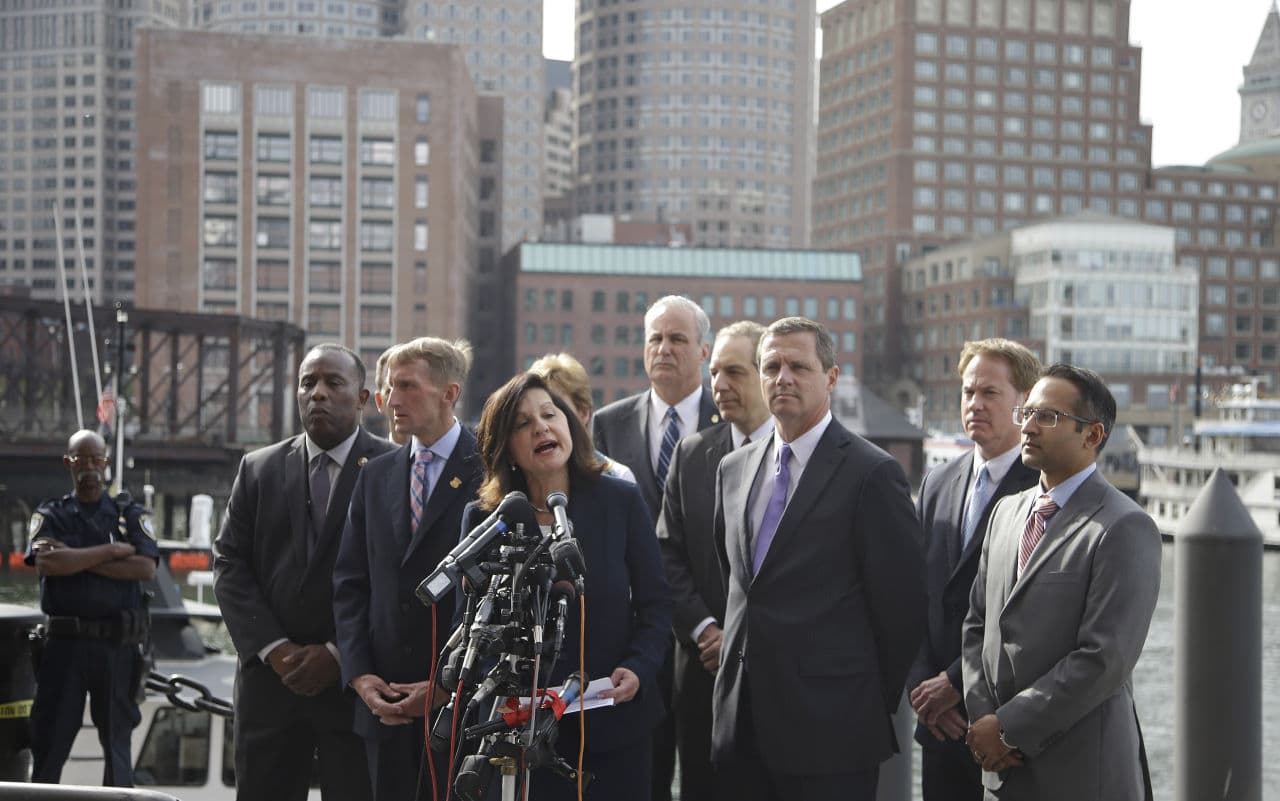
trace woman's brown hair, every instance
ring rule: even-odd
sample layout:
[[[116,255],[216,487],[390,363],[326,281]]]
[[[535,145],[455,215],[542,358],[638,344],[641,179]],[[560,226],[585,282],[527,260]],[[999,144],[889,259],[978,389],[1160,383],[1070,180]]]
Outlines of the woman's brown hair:
[[[521,400],[531,389],[543,389],[565,417],[571,434],[572,449],[568,466],[571,483],[594,480],[605,468],[605,464],[596,457],[591,437],[571,407],[537,374],[526,372],[515,376],[486,399],[477,430],[478,449],[485,471],[485,478],[477,494],[478,504],[487,511],[494,509],[510,491],[528,492],[528,485],[525,477],[510,458],[508,447]],[[541,505],[546,499],[529,498],[536,505]]]

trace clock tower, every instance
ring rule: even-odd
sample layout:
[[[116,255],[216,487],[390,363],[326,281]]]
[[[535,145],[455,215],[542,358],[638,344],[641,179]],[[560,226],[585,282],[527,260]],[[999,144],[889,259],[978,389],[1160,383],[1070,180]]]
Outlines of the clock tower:
[[[1243,69],[1244,81],[1239,90],[1241,102],[1240,144],[1268,137],[1280,133],[1280,11],[1273,2],[1251,60]]]

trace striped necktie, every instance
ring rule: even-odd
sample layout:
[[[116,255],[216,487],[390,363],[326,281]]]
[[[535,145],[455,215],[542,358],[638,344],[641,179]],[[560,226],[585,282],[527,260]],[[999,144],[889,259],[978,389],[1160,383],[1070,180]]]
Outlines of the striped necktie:
[[[421,522],[430,488],[428,482],[428,467],[434,456],[433,452],[424,446],[416,450],[411,483],[411,498],[412,530],[416,532]]]
[[[1018,562],[1017,577],[1021,578],[1031,555],[1043,537],[1046,529],[1048,520],[1058,511],[1059,507],[1049,494],[1041,494],[1037,498],[1031,515],[1028,519],[1021,539]]]
[[[667,423],[660,450],[656,472],[657,482],[660,490],[664,489],[667,474],[674,448],[680,437],[680,418],[675,407],[669,407],[665,417]]]

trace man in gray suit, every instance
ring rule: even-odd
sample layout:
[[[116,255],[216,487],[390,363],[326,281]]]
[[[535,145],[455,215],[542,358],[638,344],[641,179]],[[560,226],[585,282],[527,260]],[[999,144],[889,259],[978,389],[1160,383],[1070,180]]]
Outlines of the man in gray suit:
[[[1159,593],[1161,539],[1151,518],[1098,474],[1094,463],[1115,421],[1115,401],[1100,377],[1091,371],[1062,363],[1048,368],[1014,416],[1022,428],[1022,462],[1040,471],[1039,486],[1001,500],[992,514],[964,628],[962,654],[965,701],[971,723],[966,742],[982,769],[988,799],[1139,801],[1150,793],[1131,683],[1132,671],[1142,649]]]
[[[651,384],[650,389],[607,405],[593,417],[593,444],[610,459],[629,467],[654,520],[660,515],[665,481],[676,446],[682,438],[720,421],[710,394],[702,385],[702,368],[710,351],[710,321],[699,305],[682,296],[670,295],[655,301],[645,314],[644,368]],[[653,801],[669,801],[674,770],[675,736],[673,719],[669,714],[654,732],[652,793]],[[672,696],[673,669],[670,649],[658,676],[659,691],[669,707]]]

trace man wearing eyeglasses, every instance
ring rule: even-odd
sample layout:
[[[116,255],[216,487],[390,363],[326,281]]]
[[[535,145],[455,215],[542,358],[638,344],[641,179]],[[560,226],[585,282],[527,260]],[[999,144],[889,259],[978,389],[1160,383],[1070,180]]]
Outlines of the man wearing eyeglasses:
[[[146,509],[123,495],[113,500],[105,491],[106,445],[100,434],[84,429],[71,436],[63,460],[73,480],[74,492],[40,505],[31,519],[26,563],[35,567],[40,577],[42,610],[48,615],[47,636],[37,672],[37,690],[30,713],[34,782],[57,783],[82,723],[85,694],[89,695],[91,715],[104,748],[104,786],[133,786],[130,737],[141,717],[132,691],[140,665],[139,644],[146,638],[147,620],[140,583],[153,577],[159,556]]]
[[[987,798],[1056,801],[1151,799],[1151,790],[1131,686],[1131,673],[1142,649],[1159,592],[1161,539],[1150,517],[1097,473],[1095,462],[1115,422],[1115,400],[1097,373],[1070,365],[1056,364],[1047,369],[1013,417],[1021,427],[1023,463],[1040,470],[1040,485],[1000,501],[992,514],[963,632],[962,668],[970,726],[966,741],[976,762],[982,766]]]
[[[961,632],[980,555],[988,518],[998,499],[1026,490],[1037,482],[1040,473],[1020,461],[1019,426],[1012,420],[1012,408],[1024,402],[1043,368],[1034,354],[1020,343],[996,338],[965,343],[957,369],[962,382],[960,411],[965,432],[976,443],[972,450],[929,472],[921,486],[917,508],[926,547],[926,581],[929,602],[927,632],[908,678],[909,699],[918,717],[915,738],[922,748],[922,793],[924,801],[980,801],[983,793],[980,771],[964,742],[968,719],[962,699]]]

